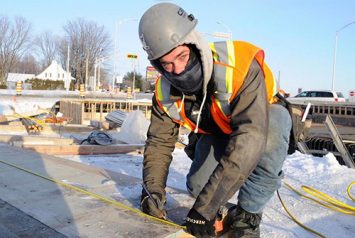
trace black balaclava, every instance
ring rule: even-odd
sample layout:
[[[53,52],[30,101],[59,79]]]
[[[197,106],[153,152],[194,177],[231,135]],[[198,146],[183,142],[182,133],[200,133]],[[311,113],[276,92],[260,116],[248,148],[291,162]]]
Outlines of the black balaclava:
[[[171,73],[164,70],[161,66],[159,60],[154,61],[152,63],[169,82],[178,90],[182,92],[187,95],[191,95],[196,94],[202,89],[203,81],[202,63],[200,59],[198,50],[193,45],[188,45],[190,52],[189,61],[184,71],[179,74]]]

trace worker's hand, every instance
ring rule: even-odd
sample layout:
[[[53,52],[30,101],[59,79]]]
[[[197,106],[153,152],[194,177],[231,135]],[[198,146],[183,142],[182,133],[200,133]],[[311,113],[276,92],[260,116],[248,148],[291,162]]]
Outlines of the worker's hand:
[[[152,192],[151,197],[148,195],[144,196],[141,201],[141,208],[143,212],[152,216],[162,219],[166,219],[167,213],[165,209],[165,201],[162,201],[162,196],[159,194],[153,193]]]
[[[215,219],[214,219],[210,221],[206,219],[201,215],[194,209],[191,209],[188,214],[186,218],[186,226],[187,232],[188,232],[192,235],[198,238],[212,237],[216,236],[214,227]]]

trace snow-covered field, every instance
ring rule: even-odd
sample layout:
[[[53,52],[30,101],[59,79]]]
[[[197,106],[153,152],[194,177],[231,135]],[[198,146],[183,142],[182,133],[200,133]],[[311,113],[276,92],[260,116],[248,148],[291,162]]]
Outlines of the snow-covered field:
[[[328,154],[322,157],[317,157],[296,152],[292,155],[288,156],[285,162],[284,167],[285,176],[284,181],[288,183],[299,190],[301,185],[307,185],[323,192],[354,207],[355,207],[355,201],[351,201],[348,197],[346,191],[349,184],[355,180],[355,170],[339,165],[332,154]],[[289,190],[285,185],[279,191],[283,200],[290,211],[300,222],[319,232],[327,237],[354,237],[355,231],[355,217],[330,210],[300,196]],[[262,237],[317,237],[302,228],[289,218],[282,206],[276,193],[264,211],[262,225]],[[101,168],[141,178],[142,162],[142,155],[136,154],[129,154],[127,155],[97,156],[62,156],[65,158]],[[191,162],[189,158],[185,155],[182,149],[176,149],[173,154],[174,158],[170,168],[168,180],[168,186],[185,190],[185,177],[189,169]],[[53,102],[49,100],[42,100],[34,101],[9,99],[0,101],[0,114],[10,114],[14,107],[17,112],[21,112],[36,108],[46,108],[51,107]],[[120,196],[139,197],[142,188],[128,189],[129,193],[121,192]],[[191,199],[184,199],[183,194],[178,200],[174,199],[175,204],[177,202],[182,206],[192,206]],[[172,195],[168,195],[168,203],[173,201]],[[234,196],[230,202],[237,203],[236,196]],[[355,195],[355,185],[352,190],[353,197]]]

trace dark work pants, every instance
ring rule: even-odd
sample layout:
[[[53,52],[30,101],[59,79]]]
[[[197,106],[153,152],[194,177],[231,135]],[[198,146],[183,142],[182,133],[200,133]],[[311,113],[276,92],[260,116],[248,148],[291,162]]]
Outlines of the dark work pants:
[[[288,111],[281,105],[274,104],[269,106],[269,127],[266,148],[260,161],[239,191],[238,202],[243,209],[252,213],[257,213],[261,212],[276,190],[280,188],[283,175],[282,169],[283,163],[287,155],[289,138],[292,122]],[[218,162],[223,155],[228,141],[229,136],[223,136],[203,135],[199,140],[196,146],[195,156],[187,176],[187,188],[193,196],[197,197],[207,182],[210,176],[218,164]]]

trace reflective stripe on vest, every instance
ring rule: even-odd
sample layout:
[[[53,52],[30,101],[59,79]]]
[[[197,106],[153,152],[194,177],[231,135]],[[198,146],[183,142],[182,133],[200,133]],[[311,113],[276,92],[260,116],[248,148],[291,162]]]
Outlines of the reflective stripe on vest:
[[[155,93],[159,107],[175,122],[188,129],[192,131],[195,129],[196,125],[190,120],[189,120],[185,114],[185,111],[184,104],[182,104],[182,100],[174,100],[170,99],[170,93],[171,85],[162,75],[162,78],[158,78],[156,82],[156,88]],[[206,132],[199,128],[198,133],[208,134]]]
[[[210,46],[212,50],[214,62],[214,77],[217,88],[217,93],[215,93],[215,98],[212,99],[211,114],[214,120],[224,133],[229,134],[232,132],[230,125],[230,110],[229,103],[235,98],[244,82],[244,80],[248,72],[253,59],[257,61],[263,71],[265,77],[268,100],[269,103],[273,103],[274,97],[277,92],[276,82],[275,81],[271,71],[264,61],[264,52],[259,48],[247,42],[235,41],[236,42],[229,41],[225,42],[221,42],[211,43]]]
[[[228,41],[224,42],[210,43],[214,61],[213,70],[213,76],[217,89],[212,99],[211,114],[216,123],[224,133],[229,134],[232,132],[230,125],[230,103],[237,95],[241,87],[248,72],[253,59],[256,59],[264,73],[266,84],[268,99],[269,103],[273,103],[273,98],[277,91],[276,83],[270,69],[264,62],[264,51],[246,42],[236,41]],[[190,121],[185,114],[183,108],[179,114],[178,109],[182,100],[174,101],[170,99],[170,83],[165,79],[157,80],[156,90],[157,100],[161,108],[175,121],[191,130],[195,130],[195,124]]]

